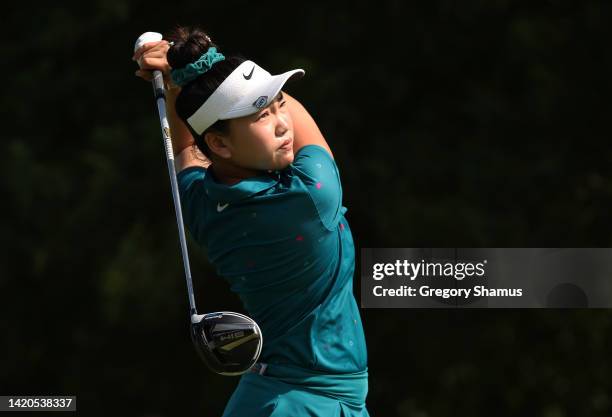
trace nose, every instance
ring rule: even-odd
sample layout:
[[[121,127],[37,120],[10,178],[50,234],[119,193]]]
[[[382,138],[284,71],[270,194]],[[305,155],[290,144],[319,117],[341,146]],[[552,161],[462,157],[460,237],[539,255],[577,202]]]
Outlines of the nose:
[[[289,123],[287,119],[289,117],[286,113],[280,112],[279,111],[276,115],[276,132],[277,136],[283,136],[287,131],[289,127]]]

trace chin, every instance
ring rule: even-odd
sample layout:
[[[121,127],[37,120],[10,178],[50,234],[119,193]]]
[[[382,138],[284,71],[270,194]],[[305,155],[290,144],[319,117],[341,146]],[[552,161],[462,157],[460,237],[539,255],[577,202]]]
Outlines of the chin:
[[[289,152],[283,160],[281,164],[283,166],[279,169],[283,169],[287,167],[294,161],[294,157],[295,157],[293,152]]]
[[[271,161],[271,165],[266,169],[271,170],[282,170],[286,168],[293,162],[295,157],[293,151],[289,151],[291,152],[286,152],[281,155],[275,155],[274,159]]]

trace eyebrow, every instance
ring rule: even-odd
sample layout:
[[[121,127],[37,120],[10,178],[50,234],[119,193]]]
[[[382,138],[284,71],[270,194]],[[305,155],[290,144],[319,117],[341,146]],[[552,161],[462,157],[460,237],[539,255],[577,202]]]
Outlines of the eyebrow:
[[[284,98],[282,91],[280,91],[277,97],[277,101],[282,101]]]

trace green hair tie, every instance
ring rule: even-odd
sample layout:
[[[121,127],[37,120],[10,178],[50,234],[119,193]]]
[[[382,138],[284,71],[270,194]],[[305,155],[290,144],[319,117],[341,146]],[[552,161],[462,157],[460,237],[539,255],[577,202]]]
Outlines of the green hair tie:
[[[182,87],[192,81],[200,75],[210,70],[214,63],[224,60],[225,58],[223,54],[217,52],[216,47],[210,47],[206,53],[205,53],[195,62],[187,64],[184,68],[171,70],[171,77],[174,84]]]

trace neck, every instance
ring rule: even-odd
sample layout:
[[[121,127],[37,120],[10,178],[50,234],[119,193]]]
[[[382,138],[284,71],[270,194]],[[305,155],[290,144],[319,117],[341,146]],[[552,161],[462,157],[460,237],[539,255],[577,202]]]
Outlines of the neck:
[[[212,170],[214,177],[220,182],[227,185],[233,185],[245,179],[261,175],[264,171],[255,170],[236,166],[223,160],[216,160],[210,167]]]

